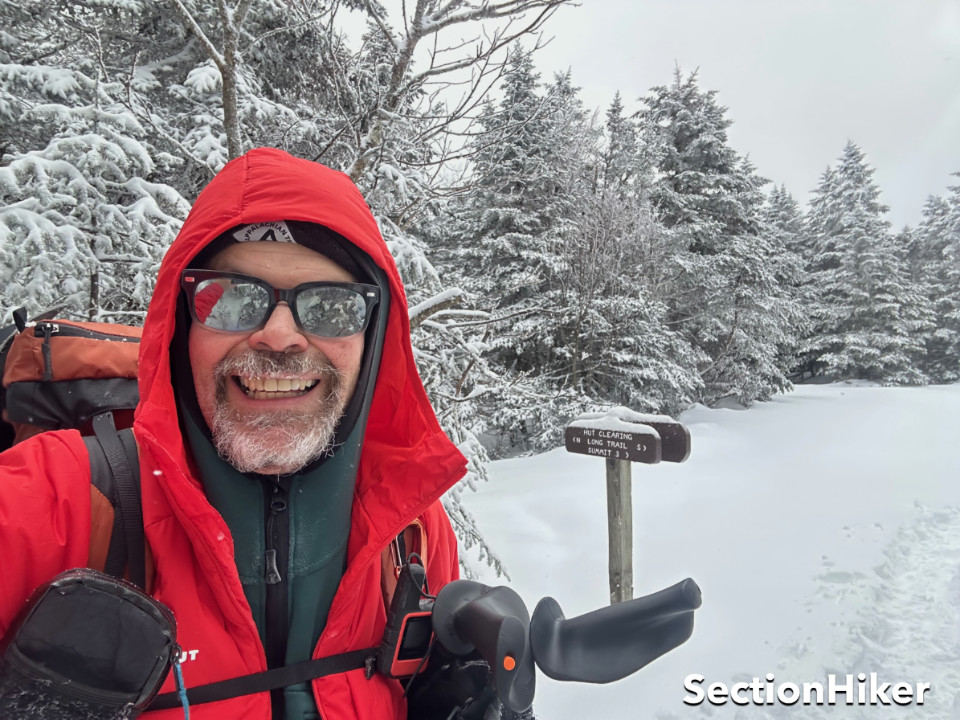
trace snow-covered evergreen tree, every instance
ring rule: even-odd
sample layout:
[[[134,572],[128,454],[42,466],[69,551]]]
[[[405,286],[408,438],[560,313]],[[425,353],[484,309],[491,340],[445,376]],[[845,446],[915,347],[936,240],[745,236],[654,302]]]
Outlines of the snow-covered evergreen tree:
[[[513,53],[499,103],[487,102],[479,119],[485,132],[477,141],[472,161],[471,193],[464,209],[458,212],[459,221],[455,241],[447,247],[438,248],[437,256],[443,267],[458,270],[466,287],[482,309],[492,312],[507,310],[518,318],[538,308],[550,263],[544,236],[554,220],[542,214],[538,201],[544,197],[543,158],[549,151],[542,145],[546,130],[544,101],[539,92],[539,77],[528,54],[518,49]],[[499,348],[509,348],[514,339],[505,337],[497,340]]]
[[[762,212],[762,224],[766,233],[777,236],[777,242],[796,257],[798,261],[803,262],[806,248],[808,244],[804,234],[804,220],[802,211],[799,204],[783,184],[771,188]],[[793,269],[796,273],[795,277],[786,279],[799,280],[802,276],[802,265]]]
[[[807,233],[815,249],[807,268],[809,281],[815,291],[817,300],[812,312],[813,328],[802,349],[807,369],[843,378],[861,378],[889,384],[922,383],[927,380],[917,364],[924,351],[922,339],[931,322],[929,307],[919,288],[913,283],[896,250],[878,188],[873,180],[873,171],[859,147],[849,141],[836,167],[827,170],[814,194],[807,217]]]
[[[770,308],[786,314],[782,322],[776,324],[774,332],[780,335],[774,339],[778,350],[778,366],[786,370],[796,370],[797,356],[801,339],[808,335],[810,326],[809,309],[815,301],[815,289],[807,282],[803,256],[806,246],[803,215],[799,205],[784,186],[780,185],[772,188],[761,214],[762,235],[771,251],[770,263],[776,282],[775,294],[780,302]]]
[[[924,207],[922,221],[913,234],[913,270],[916,281],[921,284],[932,309],[933,326],[926,336],[926,352],[923,359],[923,368],[934,382],[954,382],[960,379],[960,186],[952,186],[948,197],[930,197]]]
[[[662,231],[649,211],[613,193],[598,195],[581,205],[582,217],[564,247],[566,267],[561,280],[566,312],[556,320],[558,331],[557,355],[565,359],[563,383],[592,406],[624,405],[645,412],[675,413],[689,405],[701,393],[696,351],[667,325],[667,307],[653,296],[642,271],[644,248],[657,240]]]
[[[634,187],[634,182],[638,169],[638,155],[636,127],[631,119],[624,116],[624,109],[620,93],[618,91],[606,112],[606,147],[602,156],[602,184],[605,191],[625,194]]]
[[[180,194],[161,181],[170,158],[154,151],[144,129],[123,108],[129,89],[104,72],[112,59],[101,36],[112,31],[105,18],[73,6],[70,12],[41,3],[3,4],[0,9],[8,31],[3,37],[0,73],[0,135],[8,139],[0,163],[0,303],[3,315],[23,304],[32,312],[60,303],[64,310],[91,319],[117,319],[135,322],[146,308],[161,255],[177,231],[188,207]],[[128,11],[119,5],[113,14],[125,19]]]
[[[457,277],[472,306],[488,314],[491,326],[482,333],[492,365],[502,374],[523,379],[514,392],[506,393],[489,411],[497,425],[509,432],[556,440],[556,425],[571,399],[561,391],[562,375],[555,352],[556,318],[560,312],[557,279],[562,263],[560,253],[581,186],[580,172],[588,139],[580,136],[584,112],[567,76],[561,76],[552,87],[543,92],[529,54],[518,48],[512,53],[499,104],[487,103],[481,115],[483,131],[473,146],[470,192],[449,209],[455,217],[444,240],[432,248],[443,271]],[[530,392],[540,397],[531,402]]]
[[[685,77],[677,68],[672,85],[653,88],[642,100],[644,107],[637,115],[658,176],[650,190],[653,205],[678,246],[670,260],[674,277],[662,290],[671,315],[669,321],[704,359],[699,368],[704,386],[703,399],[709,403],[727,395],[748,403],[789,387],[777,350],[790,334],[791,312],[778,286],[776,265],[778,249],[761,232],[760,210],[764,199],[760,189],[766,181],[759,177],[750,163],[728,146],[727,129],[731,123],[713,91],[700,90],[695,72]]]

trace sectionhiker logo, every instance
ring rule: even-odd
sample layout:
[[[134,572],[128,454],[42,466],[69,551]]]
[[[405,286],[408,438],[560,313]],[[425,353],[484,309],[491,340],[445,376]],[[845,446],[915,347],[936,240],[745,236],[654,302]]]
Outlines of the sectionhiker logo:
[[[924,705],[925,694],[931,690],[931,682],[896,682],[882,681],[876,672],[861,674],[827,675],[825,682],[777,682],[773,673],[766,673],[765,680],[755,677],[749,682],[737,682],[728,687],[725,683],[715,682],[704,687],[705,676],[698,674],[689,674],[684,681],[684,688],[689,693],[682,701],[689,705],[701,705],[705,700],[712,705],[724,705],[728,702],[738,705],[840,705]]]

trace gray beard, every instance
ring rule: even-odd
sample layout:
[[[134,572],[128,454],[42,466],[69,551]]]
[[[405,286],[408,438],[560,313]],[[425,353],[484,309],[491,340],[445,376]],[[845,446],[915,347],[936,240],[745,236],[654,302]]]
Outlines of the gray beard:
[[[216,403],[210,428],[215,447],[221,458],[241,472],[263,473],[268,467],[282,474],[294,472],[322,457],[333,454],[335,431],[347,403],[342,374],[324,359],[311,358],[303,354],[261,351],[252,351],[242,356],[223,360],[215,367]],[[226,405],[227,383],[233,382],[232,375],[255,376],[279,374],[319,375],[321,380],[330,379],[326,395],[314,411],[308,413],[286,410],[242,416]],[[321,387],[311,392],[325,392]]]

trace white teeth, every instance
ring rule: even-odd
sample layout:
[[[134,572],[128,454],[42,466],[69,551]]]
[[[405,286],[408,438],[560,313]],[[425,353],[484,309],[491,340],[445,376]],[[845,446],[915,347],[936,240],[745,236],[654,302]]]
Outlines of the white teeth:
[[[238,381],[248,394],[257,398],[269,397],[272,392],[274,397],[282,393],[285,397],[292,393],[301,392],[309,389],[316,385],[319,381],[315,379],[308,380],[300,378],[247,377],[237,377]]]

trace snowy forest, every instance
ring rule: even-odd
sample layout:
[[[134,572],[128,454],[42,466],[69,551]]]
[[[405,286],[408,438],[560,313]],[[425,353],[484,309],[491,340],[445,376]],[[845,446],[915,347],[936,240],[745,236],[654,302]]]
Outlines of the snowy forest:
[[[273,146],[344,171],[358,184],[376,216],[406,284],[419,369],[441,423],[469,458],[471,473],[445,501],[465,545],[481,541],[458,493],[483,478],[490,455],[542,450],[557,445],[566,422],[582,412],[621,404],[637,411],[675,414],[697,402],[711,407],[728,398],[747,406],[810,378],[867,380],[890,385],[952,382],[960,379],[960,183],[929,199],[917,227],[892,228],[871,166],[854,138],[836,152],[805,208],[728,143],[729,117],[717,92],[701,86],[696,71],[678,68],[656,88],[624,88],[607,108],[585,107],[575,82],[576,67],[553,75],[536,69],[536,54],[556,9],[570,0],[416,0],[400,5],[372,0],[244,0],[144,2],[140,0],[0,1],[0,314],[60,306],[62,315],[104,322],[138,323],[146,309],[157,267],[199,191],[228,160],[255,146]],[[345,17],[367,28],[354,38],[344,30]]]

